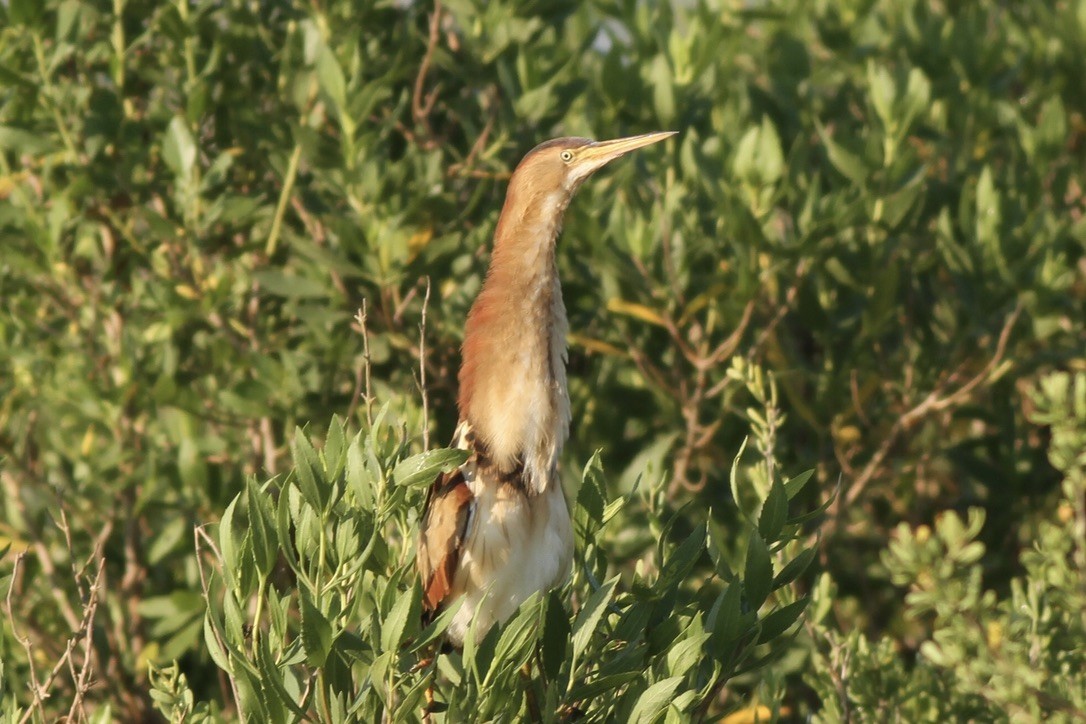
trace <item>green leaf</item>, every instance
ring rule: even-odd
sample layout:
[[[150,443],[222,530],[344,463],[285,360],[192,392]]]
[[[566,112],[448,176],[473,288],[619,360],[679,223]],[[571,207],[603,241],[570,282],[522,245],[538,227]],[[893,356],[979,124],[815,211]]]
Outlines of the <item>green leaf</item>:
[[[346,463],[347,442],[345,435],[345,422],[337,415],[333,415],[326,437],[323,455],[328,478],[334,481],[343,473]]]
[[[224,592],[223,600],[224,640],[233,647],[240,648],[245,645],[247,637],[246,632],[246,618],[237,597],[233,592],[228,590]]]
[[[773,183],[779,180],[783,174],[784,160],[780,139],[775,126],[768,116],[764,116],[761,123],[757,156],[759,176],[762,183]]]
[[[378,694],[385,699],[389,698],[390,693],[388,689],[388,673],[397,657],[397,652],[389,650],[377,656],[370,668],[369,674],[369,678]]]
[[[557,678],[560,672],[562,664],[566,659],[566,653],[570,641],[571,629],[568,618],[561,599],[557,591],[551,591],[548,597],[547,608],[542,639],[541,655],[543,672],[547,678],[552,680]]]
[[[799,577],[808,567],[815,557],[817,546],[813,546],[803,550],[794,558],[787,563],[775,578],[773,584],[773,589],[775,590],[791,583]]]
[[[752,531],[749,542],[745,566],[744,579],[744,587],[749,605],[752,610],[758,610],[770,592],[773,574],[772,562],[769,551],[764,541],[757,531]]]
[[[239,495],[233,499],[224,512],[219,524],[219,548],[223,558],[223,576],[230,590],[238,590],[240,583],[240,573],[244,535],[237,528],[234,523],[234,515],[241,496]]]
[[[35,26],[39,24],[44,13],[45,5],[39,0],[9,0],[7,7],[7,14],[13,26]]]
[[[602,487],[603,475],[602,463],[600,459],[599,450],[596,450],[585,466],[582,473],[582,482],[577,497],[577,507],[583,509],[588,515],[590,520],[597,526],[602,523],[605,504],[605,500]]]
[[[710,634],[702,632],[699,618],[695,619],[697,631],[689,631],[685,637],[670,648],[667,654],[667,673],[674,676],[685,676],[704,656],[702,649],[703,644],[709,639]]]
[[[302,623],[301,627],[302,639],[307,661],[310,666],[323,667],[331,648],[333,637],[332,626],[311,600],[309,594],[302,590],[300,597]]]
[[[653,60],[650,74],[653,90],[654,107],[660,123],[665,127],[671,125],[675,117],[674,77],[667,58],[662,54],[657,54]]]
[[[516,614],[502,629],[494,651],[494,664],[487,673],[483,685],[488,685],[499,671],[519,670],[527,664],[533,652],[539,629],[541,609],[546,598],[539,593],[535,593],[521,605]]]
[[[707,622],[718,645],[725,645],[735,640],[740,634],[742,607],[742,587],[738,581],[733,581],[727,585],[718,597],[708,616]]]
[[[739,488],[739,477],[738,470],[741,459],[745,451],[749,438],[745,436],[739,450],[733,460],[730,472],[729,479],[730,486],[733,499],[741,515],[750,521],[750,517],[743,508],[741,503],[742,499]]]
[[[293,530],[291,506],[291,495],[298,496],[297,488],[293,485],[289,485],[280,490],[276,511],[276,523],[278,538],[281,543],[280,549],[293,571],[298,571],[299,567],[292,534]]]
[[[684,676],[674,676],[655,683],[643,692],[638,699],[629,720],[634,724],[651,724],[657,721],[671,702],[682,683]]]
[[[835,169],[859,187],[866,183],[867,173],[866,166],[860,158],[843,147],[826,134],[825,129],[817,125],[818,132],[827,151],[828,158]]]
[[[233,682],[238,694],[238,705],[241,710],[252,712],[262,721],[266,721],[272,724],[278,724],[272,721],[272,715],[265,701],[260,683],[259,673],[254,674],[246,668],[240,668],[234,672]]]
[[[776,541],[787,519],[788,511],[788,499],[786,489],[776,477],[771,484],[770,491],[766,499],[759,517],[758,525],[759,533],[764,540],[771,541]]]
[[[990,165],[986,165],[982,171],[977,183],[976,193],[975,233],[977,241],[985,251],[985,256],[1000,274],[1002,278],[1009,280],[1013,278],[1009,268],[1009,262],[1003,250],[1001,235],[1002,217],[1000,193],[996,188]]]
[[[807,596],[794,602],[776,609],[763,618],[761,622],[761,630],[758,641],[760,643],[767,643],[778,637],[793,625],[806,608],[810,600]]]
[[[578,661],[590,642],[591,638],[606,610],[620,576],[615,576],[607,581],[596,590],[592,594],[578,613],[572,628],[573,656],[574,664]]]
[[[228,673],[232,672],[228,655],[222,648],[219,643],[216,633],[217,628],[213,622],[210,609],[204,619],[204,633],[205,647],[214,662],[219,668]]]
[[[278,544],[275,519],[268,494],[261,491],[251,476],[246,483],[246,494],[254,558],[260,579],[265,579],[275,565],[278,555]]]
[[[51,138],[16,127],[5,125],[0,125],[0,151],[13,151],[26,154],[46,154],[54,145]],[[39,0],[30,0],[38,5]],[[7,80],[1,76],[0,80]],[[32,90],[37,87],[32,85]]]
[[[642,677],[642,671],[627,671],[598,677],[587,683],[582,683],[574,687],[567,698],[568,701],[592,700],[601,695],[618,689],[630,682]]]
[[[838,484],[833,493],[815,509],[806,513],[790,518],[788,522],[791,525],[802,525],[821,516],[830,506],[839,494],[840,484]]]
[[[905,90],[903,95],[904,103],[902,125],[910,124],[917,116],[926,111],[930,106],[931,84],[927,76],[918,68],[913,67],[909,72]]]
[[[163,159],[167,165],[176,176],[186,178],[191,176],[196,159],[197,151],[195,142],[184,118],[180,116],[175,116],[168,125],[162,147]]]
[[[698,523],[685,540],[668,555],[663,565],[658,586],[664,591],[670,591],[676,589],[689,574],[705,547],[706,537],[706,526]]]
[[[453,605],[448,606],[427,626],[410,646],[410,653],[416,653],[443,636],[459,610],[465,601],[464,597],[459,597]]]
[[[331,49],[322,44],[318,52],[316,63],[317,76],[322,90],[326,93],[338,112],[346,112],[346,79],[337,59]]]
[[[767,117],[763,117],[759,126],[749,128],[738,143],[732,166],[734,174],[739,178],[755,185],[764,185],[774,183],[780,179],[783,173],[784,161],[779,135],[772,121]]]
[[[885,67],[870,61],[867,67],[867,77],[870,96],[877,115],[886,129],[895,128],[894,108],[897,92],[895,83],[890,73]]]
[[[294,273],[288,274],[272,269],[270,270],[258,270],[253,273],[253,278],[257,281],[264,292],[289,299],[310,299],[325,300],[331,296],[331,292],[324,280],[312,278]]]
[[[260,680],[265,687],[270,687],[273,693],[269,693],[265,700],[274,700],[290,709],[299,721],[306,719],[306,712],[298,704],[294,696],[287,688],[284,681],[285,672],[275,660],[274,656],[266,641],[262,640],[257,647],[256,660],[260,675]]]
[[[408,487],[421,487],[431,485],[440,473],[449,473],[464,463],[470,455],[470,451],[451,448],[441,448],[415,455],[400,462],[394,469],[392,473],[392,478],[397,485]]]
[[[798,494],[804,488],[815,472],[814,467],[794,476],[784,483],[784,487],[789,501],[795,498]]]
[[[392,608],[388,613],[381,625],[381,646],[383,651],[392,651],[398,649],[409,617],[414,607],[416,615],[418,619],[418,603],[420,599],[420,592],[413,588],[401,592]]]
[[[300,427],[296,427],[292,445],[292,453],[297,477],[298,487],[307,503],[317,511],[324,511],[327,498],[327,487],[323,478],[322,468],[316,451]]]
[[[372,507],[375,499],[373,489],[374,483],[367,467],[363,447],[365,439],[360,431],[352,440],[347,450],[346,475],[346,486],[354,495],[359,505],[367,508]]]

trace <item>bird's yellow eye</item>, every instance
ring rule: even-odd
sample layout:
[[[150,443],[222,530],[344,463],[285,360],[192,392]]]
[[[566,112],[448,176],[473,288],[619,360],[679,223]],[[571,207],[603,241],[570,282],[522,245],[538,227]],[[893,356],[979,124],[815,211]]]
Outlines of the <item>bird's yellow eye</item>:
[[[567,150],[561,151],[560,157],[562,161],[568,163],[572,161],[573,157],[572,151]]]

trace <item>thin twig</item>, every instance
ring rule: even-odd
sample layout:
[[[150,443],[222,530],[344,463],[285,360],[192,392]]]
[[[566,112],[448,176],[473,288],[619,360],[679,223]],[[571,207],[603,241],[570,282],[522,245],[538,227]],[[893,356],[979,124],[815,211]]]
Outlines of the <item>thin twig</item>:
[[[707,358],[706,368],[715,367],[733,354],[737,348],[751,320],[755,305],[753,298],[745,306],[739,322],[732,334],[719,344]],[[713,396],[709,393],[708,397]]]
[[[273,475],[277,474],[278,470],[276,448],[272,427],[271,420],[268,416],[263,416],[259,422],[259,426],[264,464],[266,473]]]
[[[266,244],[265,255],[270,258],[274,255],[277,249],[282,223],[288,203],[291,197],[296,177],[303,145],[297,143],[289,159],[283,183]]]
[[[809,268],[809,262],[805,259],[798,262],[792,282],[785,294],[784,302],[779,305],[773,317],[756,339],[747,354],[747,358],[752,360],[768,339],[782,320],[793,307],[798,294],[799,287],[806,275]]]
[[[143,584],[146,579],[147,571],[141,559],[142,546],[139,525],[139,518],[131,515],[125,524],[123,534],[124,571],[120,586],[121,599],[125,602],[125,616],[127,647],[129,651],[141,651],[145,647],[142,632],[142,618],[139,608],[139,604],[143,597]],[[128,506],[135,506],[134,495],[130,490],[124,494],[124,499]]]
[[[20,580],[20,569],[24,558],[28,555],[28,551],[22,551],[15,556],[10,584],[6,599],[6,611],[12,635],[22,646],[25,652],[28,665],[30,682],[29,687],[33,694],[33,699],[27,709],[20,724],[30,718],[35,710],[41,710],[44,716],[42,687],[39,681],[34,663],[33,646],[29,636],[21,636],[17,629],[16,622],[17,617],[14,612],[12,602],[14,591]],[[71,645],[57,664],[56,671],[60,668],[70,654]],[[55,672],[49,676],[55,676]]]
[[[395,305],[391,320],[394,325],[399,326],[402,322],[403,316],[409,305],[417,295],[418,291],[416,286],[412,286],[407,292],[399,303]]]
[[[204,525],[195,525],[194,530],[194,544],[197,564],[201,585],[202,594],[209,611],[211,606],[209,584],[203,564],[201,540],[206,544],[217,560],[222,561],[222,555],[215,542],[207,533]],[[244,719],[241,707],[239,693],[234,679],[230,672],[220,671],[220,683],[224,676],[228,682],[233,695],[235,705],[238,709],[239,719]],[[227,649],[215,626],[210,626],[217,644],[224,655]]]
[[[356,383],[347,414],[348,419],[353,418],[360,396],[364,394],[367,420],[371,428],[373,424],[373,415],[372,410],[373,398],[371,392],[371,362],[367,322],[368,318],[367,301],[363,299],[361,308],[356,312],[355,319],[363,341],[363,353],[362,364],[356,372]]]
[[[673,398],[678,397],[678,392],[667,380],[660,368],[651,363],[645,354],[638,349],[630,335],[623,334],[624,341],[629,352],[629,356],[643,377],[651,381],[665,394]]]
[[[419,338],[419,363],[420,377],[419,384],[422,401],[422,408],[423,418],[422,425],[424,450],[429,450],[430,446],[429,429],[429,410],[426,371],[426,350],[425,345],[427,317],[427,310],[431,293],[431,283],[430,276],[425,276],[426,289],[422,307]]]
[[[853,407],[858,419],[865,425],[870,425],[871,423],[863,409],[861,402],[861,397],[858,384],[857,371],[855,368],[851,371],[850,378],[850,391],[853,403]]]
[[[430,19],[427,46],[415,79],[412,97],[412,115],[415,123],[424,129],[426,138],[420,145],[425,149],[433,149],[436,145],[435,137],[429,121],[429,116],[436,102],[439,86],[426,93],[424,88],[426,79],[440,36],[440,23],[442,11],[441,3],[436,1]]]
[[[851,506],[860,496],[871,481],[879,471],[884,461],[901,435],[927,416],[947,409],[964,402],[974,389],[989,379],[1002,360],[1005,353],[1010,334],[1023,308],[1019,304],[1007,318],[998,339],[993,356],[983,368],[967,382],[951,394],[942,396],[945,385],[941,385],[930,393],[918,404],[897,419],[891,427],[884,441],[855,480],[843,499],[844,506]],[[835,502],[835,508],[839,507]],[[838,502],[843,500],[839,497]]]
[[[66,721],[74,721],[77,710],[82,716],[82,720],[86,720],[86,714],[83,708],[83,700],[90,684],[90,678],[93,671],[93,631],[94,621],[98,607],[102,581],[105,569],[105,557],[100,546],[97,551],[98,557],[98,569],[89,593],[89,599],[84,608],[83,641],[83,660],[78,676],[73,669],[72,673],[75,690],[72,703]]]
[[[80,623],[80,618],[65,596],[59,583],[56,567],[46,546],[41,540],[35,540],[32,544],[34,552],[39,561],[42,570],[51,581],[50,592],[68,626],[73,630],[77,630]]]
[[[449,166],[447,173],[448,177],[471,175],[474,171],[474,165],[477,158],[484,150],[497,118],[497,104],[494,100],[496,95],[495,86],[490,86],[484,96],[485,103],[488,113],[488,118],[482,130],[463,161]]]

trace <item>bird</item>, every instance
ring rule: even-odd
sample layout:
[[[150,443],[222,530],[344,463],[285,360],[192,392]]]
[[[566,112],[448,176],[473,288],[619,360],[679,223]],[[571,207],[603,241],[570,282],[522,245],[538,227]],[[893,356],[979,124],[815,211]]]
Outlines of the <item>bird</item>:
[[[568,325],[557,268],[556,247],[566,209],[581,184],[600,168],[632,151],[667,139],[676,132],[656,132],[604,141],[568,136],[544,142],[528,152],[512,173],[494,235],[491,260],[482,287],[466,318],[458,379],[458,421],[451,446],[469,452],[460,467],[438,475],[428,491],[420,522],[416,562],[421,582],[423,615],[430,619],[450,606],[459,605],[445,633],[446,641],[459,648],[472,625],[478,641],[497,623],[507,620],[530,595],[560,586],[570,574],[574,547],[572,523],[559,476],[559,457],[568,436],[571,416],[566,374]]]

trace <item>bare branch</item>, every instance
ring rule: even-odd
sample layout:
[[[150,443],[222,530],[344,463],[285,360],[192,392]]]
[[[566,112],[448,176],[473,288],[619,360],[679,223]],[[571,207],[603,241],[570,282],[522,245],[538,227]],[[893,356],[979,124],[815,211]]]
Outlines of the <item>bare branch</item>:
[[[1006,319],[1000,334],[992,357],[980,371],[954,392],[944,395],[946,383],[938,386],[919,403],[896,420],[880,446],[854,481],[846,495],[839,497],[834,505],[833,516],[837,514],[841,501],[846,506],[851,506],[860,496],[877,473],[902,434],[930,415],[964,403],[976,388],[989,381],[1003,359],[1010,334],[1022,310],[1020,303]]]
[[[15,589],[21,579],[20,574],[23,559],[28,555],[27,550],[17,554],[14,561],[11,582],[5,601],[6,612],[11,629],[12,636],[21,644],[25,652],[28,665],[30,682],[29,687],[33,695],[32,700],[20,722],[22,724],[30,718],[35,710],[40,710],[44,716],[42,704],[44,699],[43,694],[44,690],[39,681],[34,663],[33,646],[29,636],[20,635],[16,623],[17,617],[14,611],[12,601]],[[56,672],[63,665],[70,654],[71,645],[57,663]],[[55,674],[50,674],[50,681]]]
[[[91,675],[94,670],[93,639],[93,630],[105,568],[105,559],[101,543],[95,548],[98,559],[97,572],[89,593],[89,598],[84,607],[84,619],[82,631],[83,647],[83,658],[81,666],[77,674],[69,659],[75,690],[67,721],[74,721],[77,710],[83,720],[87,719],[83,706],[84,697],[89,688]],[[76,641],[75,636],[69,643],[69,652],[73,648]]]
[[[423,420],[422,425],[424,450],[430,450],[429,427],[429,409],[426,372],[426,350],[425,346],[427,315],[427,311],[431,293],[431,283],[430,276],[425,276],[426,289],[422,307],[419,338],[419,384],[422,401]]]
[[[809,268],[809,262],[805,259],[798,262],[792,283],[785,294],[784,302],[779,304],[773,317],[759,335],[747,354],[747,359],[753,359],[755,355],[762,347],[789,311],[793,308],[799,287],[806,275]]]
[[[217,560],[222,561],[222,555],[215,542],[207,533],[204,525],[195,525],[194,530],[194,544],[197,564],[201,585],[201,591],[206,604],[210,607],[210,595],[208,579],[204,569],[202,544],[207,546]],[[220,683],[225,678],[228,682],[233,695],[233,699],[241,715],[240,706],[240,699],[234,678],[225,672],[220,672]],[[221,651],[226,652],[226,646],[213,625],[211,628],[216,641]]]
[[[423,129],[426,137],[420,145],[426,149],[433,149],[436,145],[435,137],[429,121],[429,115],[432,111],[436,101],[440,86],[435,87],[429,93],[425,93],[425,83],[433,58],[434,53],[440,38],[440,24],[442,12],[442,7],[439,0],[434,2],[434,9],[430,18],[427,47],[414,82],[412,101],[412,115],[415,123]]]
[[[495,100],[497,94],[494,86],[490,86],[484,96],[485,106],[488,112],[488,117],[483,129],[478,136],[463,161],[449,166],[446,176],[469,176],[476,173],[473,168],[477,158],[484,150],[497,118],[497,110],[498,106]]]
[[[357,325],[357,331],[361,334],[363,342],[363,356],[362,363],[356,371],[355,387],[347,413],[347,418],[352,419],[355,413],[360,396],[364,395],[368,425],[373,426],[373,415],[372,411],[373,399],[371,392],[371,362],[367,323],[368,319],[367,302],[363,299],[361,308],[357,311],[354,319]]]

